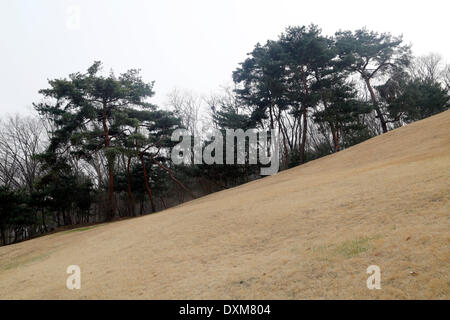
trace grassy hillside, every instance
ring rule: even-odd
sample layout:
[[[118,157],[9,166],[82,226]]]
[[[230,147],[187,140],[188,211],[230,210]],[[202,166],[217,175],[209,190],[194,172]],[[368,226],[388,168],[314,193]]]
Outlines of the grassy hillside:
[[[260,299],[310,299],[400,298],[413,299],[431,298],[450,299],[450,293],[450,201],[450,110],[438,115],[390,132],[343,151],[267,178],[217,193],[153,215],[82,229],[77,232],[63,232],[0,248],[0,298],[83,298],[88,299],[99,298]],[[80,265],[82,274],[82,290],[68,290],[65,286],[67,265]],[[374,264],[381,268],[381,290],[368,290],[366,286],[366,268]]]

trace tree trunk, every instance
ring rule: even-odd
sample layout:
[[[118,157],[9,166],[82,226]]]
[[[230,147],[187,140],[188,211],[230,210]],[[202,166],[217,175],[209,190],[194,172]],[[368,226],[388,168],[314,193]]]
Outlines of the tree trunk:
[[[153,199],[150,187],[148,182],[148,178],[144,160],[143,155],[140,155],[141,163],[143,169],[145,184],[146,189],[148,196],[149,197],[153,213],[157,211],[156,210]]]
[[[140,214],[142,217],[143,213],[144,207],[144,202],[143,197],[140,201]]]
[[[161,202],[165,210],[167,208],[166,204],[163,198],[164,197],[160,197]]]
[[[106,161],[108,162],[109,182],[109,187],[108,191],[109,199],[107,216],[107,220],[111,220],[114,216],[115,212],[114,206],[113,191],[113,165],[112,161],[109,159]],[[104,132],[105,147],[107,150],[110,146],[109,132],[108,127],[106,121],[106,107],[104,104],[104,109],[102,117],[102,121]]]
[[[170,178],[176,183],[184,190],[190,194],[192,198],[196,199],[195,195],[177,179],[174,177],[172,171],[168,168],[163,165],[158,161],[154,158],[152,158],[155,163],[160,167],[169,173]]]
[[[2,242],[2,245],[6,245],[7,244],[6,241],[6,232],[2,229],[0,229],[0,234]]]
[[[308,105],[304,104],[302,105],[303,109],[302,116],[303,116],[303,120],[302,137],[300,156],[300,160],[302,164],[305,163],[305,153],[306,145],[307,125],[307,106]],[[305,91],[306,98],[307,97],[309,96],[309,90],[306,77],[305,72],[302,65],[302,79]]]
[[[273,131],[274,127],[274,121],[273,116],[272,105],[269,105],[269,109],[270,121],[270,129],[272,129]]]
[[[55,213],[53,213],[53,219],[54,221],[57,225],[58,228],[60,226],[59,219],[59,212]]]
[[[383,114],[382,113],[377,101],[374,91],[370,83],[370,79],[368,78],[366,78],[364,79],[370,94],[372,102],[377,114],[377,116],[380,120],[381,125],[383,132],[384,133],[388,132],[386,121]]]
[[[334,125],[330,122],[329,124],[331,129],[333,140],[334,147],[334,151],[337,152],[339,151],[339,140],[338,131]]]
[[[42,222],[44,227],[44,231],[47,232],[48,232],[48,231],[45,220],[45,213],[43,207],[41,211],[42,217]]]
[[[67,220],[65,212],[65,210],[63,210],[62,213],[63,226],[66,226],[67,224]]]
[[[19,242],[18,241],[19,238],[18,235],[20,231],[20,230],[21,229],[18,228],[14,229],[14,236],[13,243]]]
[[[289,167],[289,154],[286,142],[286,138],[285,135],[284,130],[281,130],[281,131],[283,135],[283,144],[285,156],[285,169],[288,169]]]
[[[300,156],[300,161],[302,164],[305,163],[305,152],[306,144],[307,126],[307,109],[304,105],[302,114],[303,118],[303,119],[302,138]]]
[[[288,169],[289,165],[289,154],[286,141],[286,134],[281,122],[281,113],[280,111],[277,118],[277,122],[279,127],[279,132],[281,132],[283,137],[284,158],[284,163],[285,169]]]
[[[132,194],[131,187],[132,180],[130,171],[131,157],[129,157],[127,166],[128,182],[128,190],[127,188],[129,200],[130,214],[133,216],[135,216],[135,203],[134,198]]]
[[[245,172],[246,182],[249,182],[248,168],[249,164],[248,163],[248,159],[246,159],[245,164]]]
[[[112,164],[110,164],[109,166],[108,164],[109,170],[109,189],[108,193],[109,197],[108,219],[110,220],[114,217],[115,213],[114,205],[113,192],[113,171]]]

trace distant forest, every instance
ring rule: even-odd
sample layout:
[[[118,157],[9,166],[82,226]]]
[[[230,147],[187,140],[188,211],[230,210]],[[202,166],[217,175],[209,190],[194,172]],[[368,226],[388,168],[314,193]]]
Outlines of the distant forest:
[[[153,213],[198,197],[260,178],[260,166],[248,163],[229,165],[184,164],[176,165],[170,159],[171,150],[177,142],[170,141],[174,129],[183,128],[206,145],[210,139],[208,130],[243,129],[274,130],[278,131],[280,169],[285,170],[344,149],[373,137],[448,109],[450,101],[450,68],[438,53],[415,57],[400,36],[363,29],[352,31],[337,31],[334,36],[325,36],[317,25],[289,27],[275,40],[270,40],[263,44],[258,43],[232,74],[233,84],[209,96],[200,97],[187,91],[174,90],[169,96],[167,106],[162,107],[152,104],[153,82],[148,83],[143,80],[138,69],[132,69],[120,75],[102,72],[101,62],[94,62],[87,70],[70,74],[67,78],[50,80],[47,88],[40,90],[42,100],[33,104],[35,111],[34,116],[2,116],[0,120],[0,244],[5,245],[32,238],[42,234],[90,224]]]

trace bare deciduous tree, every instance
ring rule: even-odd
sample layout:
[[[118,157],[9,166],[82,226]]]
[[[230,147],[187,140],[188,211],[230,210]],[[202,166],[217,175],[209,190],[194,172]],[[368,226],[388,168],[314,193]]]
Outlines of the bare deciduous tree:
[[[199,136],[203,129],[205,123],[204,119],[205,115],[203,111],[204,105],[204,99],[192,92],[182,90],[175,88],[168,94],[167,99],[166,105],[175,112],[175,113],[181,120],[184,127],[188,130],[191,135],[195,136]]]
[[[6,120],[0,123],[0,182],[4,185],[17,188],[22,187],[26,187],[29,191],[33,191],[34,187],[34,183],[39,174],[40,166],[35,156],[45,150],[47,143],[44,127],[39,119],[32,117],[26,117],[17,115],[8,117]]]
[[[445,80],[448,75],[446,75],[446,70],[450,67],[447,65],[445,65],[442,55],[435,53],[428,53],[430,54],[420,56],[415,58],[412,63],[410,67],[410,72],[413,77],[425,80],[429,80],[435,82],[439,82],[445,84]]]

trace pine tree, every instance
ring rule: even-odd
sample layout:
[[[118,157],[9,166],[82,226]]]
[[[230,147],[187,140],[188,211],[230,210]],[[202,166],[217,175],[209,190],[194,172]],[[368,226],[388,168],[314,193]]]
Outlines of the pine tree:
[[[49,80],[50,88],[39,91],[47,98],[54,98],[54,104],[44,103],[35,104],[35,108],[42,114],[45,114],[54,121],[57,128],[52,137],[49,152],[64,152],[68,150],[76,155],[89,159],[94,153],[102,151],[107,160],[108,172],[108,219],[112,219],[115,214],[115,204],[113,196],[114,189],[113,184],[115,160],[120,151],[116,142],[122,133],[120,130],[115,130],[114,123],[116,119],[127,117],[131,110],[154,109],[153,105],[147,102],[147,98],[153,95],[153,83],[145,83],[139,75],[139,70],[132,69],[116,77],[112,72],[107,77],[100,75],[101,63],[97,61],[84,73],[73,73],[68,78]]]
[[[336,33],[336,45],[341,62],[348,69],[359,74],[365,83],[370,94],[371,99],[382,129],[383,133],[388,132],[386,117],[381,108],[372,85],[372,82],[375,78],[401,70],[409,65],[411,58],[410,46],[406,45],[402,45],[403,41],[401,36],[395,37],[388,33],[380,33],[363,29],[359,29],[354,32],[348,31],[340,31]]]

